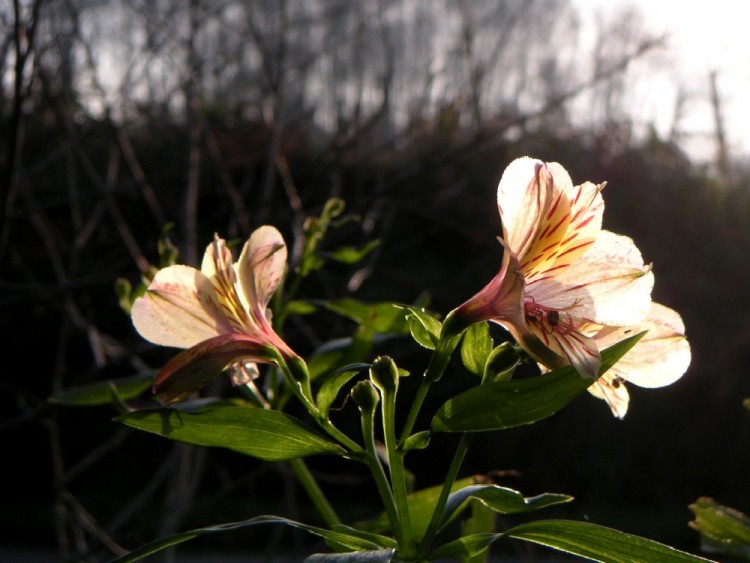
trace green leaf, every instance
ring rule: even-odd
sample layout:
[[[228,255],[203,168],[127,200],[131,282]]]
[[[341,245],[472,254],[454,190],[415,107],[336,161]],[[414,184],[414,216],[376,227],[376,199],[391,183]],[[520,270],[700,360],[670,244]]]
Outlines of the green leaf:
[[[428,447],[431,435],[430,431],[421,431],[409,436],[399,448],[404,453],[414,450],[420,450]]]
[[[750,560],[750,518],[740,511],[720,504],[708,497],[702,497],[688,507],[695,513],[696,519],[688,524],[700,532],[704,545],[704,549],[729,554]]]
[[[606,563],[669,563],[710,561],[652,540],[586,522],[562,520],[543,520],[526,523],[512,528],[505,533],[506,536],[532,542],[575,555]]]
[[[500,430],[533,423],[548,417],[556,413],[591,385],[595,380],[581,377],[571,365],[542,375],[525,379],[494,382],[472,388],[452,398],[442,405],[433,418],[431,427],[434,432],[458,432]],[[602,362],[599,375],[604,373],[642,337],[643,333],[620,342],[602,352]]]
[[[487,359],[482,375],[482,381],[486,383],[509,380],[512,376],[516,367],[520,361],[520,356],[514,347],[510,343],[505,342],[492,350]]]
[[[360,369],[365,369],[369,368],[369,364],[359,363],[345,366],[336,371],[323,383],[318,392],[316,402],[322,416],[327,418],[330,407],[333,403],[342,387],[357,374]]]
[[[370,542],[383,548],[396,548],[398,544],[392,537],[382,535],[358,529],[344,524],[338,524],[332,527],[333,532],[334,531],[347,534],[349,536],[358,538],[364,541]]]
[[[298,315],[302,316],[311,314],[317,311],[316,305],[312,302],[308,300],[300,300],[292,300],[285,304],[285,314],[290,315]]]
[[[324,256],[341,263],[350,264],[354,264],[361,261],[365,257],[380,244],[380,240],[372,240],[363,246],[358,248],[350,246],[341,247],[331,252],[325,253]]]
[[[567,495],[548,493],[526,498],[518,491],[496,485],[483,485],[479,484],[465,487],[449,495],[444,511],[443,522],[447,521],[452,514],[469,498],[475,498],[494,511],[503,514],[530,512],[554,505],[565,503],[572,501],[573,497]]]
[[[364,551],[330,554],[315,554],[310,556],[305,559],[305,563],[387,563],[392,561],[395,554],[395,549],[384,549],[386,550]]]
[[[67,388],[49,397],[49,403],[70,406],[95,406],[111,404],[113,397],[113,385],[118,399],[127,400],[140,396],[145,390],[150,388],[154,378],[155,372],[148,372],[134,376],[97,382],[90,384]]]
[[[407,496],[410,520],[412,524],[415,540],[419,541],[423,537],[433,512],[443,485],[439,485],[417,491]],[[384,532],[390,530],[390,524],[386,514],[382,513],[375,518],[368,521],[355,524],[356,528],[373,532]],[[457,480],[452,487],[453,491],[466,487],[474,482],[472,477]]]
[[[367,325],[370,330],[375,333],[387,333],[406,334],[408,329],[401,306],[389,302],[367,303],[351,298],[343,298],[338,300],[324,301],[316,301],[317,304],[331,311],[348,318],[360,325]]]
[[[190,413],[175,409],[158,409],[139,411],[119,416],[115,420],[132,427],[163,436],[170,439],[195,445],[227,448],[246,455],[270,461],[283,461],[316,454],[340,454],[345,450],[314,432],[297,419],[279,411],[231,406],[211,406],[196,413]]]
[[[325,374],[330,373],[342,365],[352,343],[352,338],[347,337],[336,339],[326,342],[314,351],[307,363],[309,373],[311,380],[315,380]]]
[[[463,523],[461,535],[464,537],[479,534],[490,534],[495,532],[496,519],[496,515],[494,511],[476,499],[470,500],[470,517]],[[490,550],[486,549],[475,555],[464,556],[461,563],[487,563]]]
[[[328,530],[304,524],[281,517],[264,515],[241,521],[202,528],[171,535],[148,543],[122,557],[115,559],[110,563],[131,563],[170,547],[190,540],[200,536],[237,530],[261,524],[284,524],[305,531],[350,550],[363,551],[375,551],[380,550],[380,546],[372,542],[344,532]]]
[[[438,342],[441,329],[441,323],[434,315],[421,308],[411,307],[405,306],[404,309],[408,311],[406,318],[409,330],[415,341],[426,348],[434,350]]]
[[[471,325],[464,333],[461,348],[461,358],[463,363],[467,370],[476,375],[483,376],[485,365],[493,347],[493,342],[489,332],[489,323],[484,322]]]
[[[451,558],[466,558],[478,556],[482,553],[493,543],[502,537],[502,534],[496,533],[477,533],[459,538],[443,545],[432,551],[429,555],[429,560],[448,557]]]

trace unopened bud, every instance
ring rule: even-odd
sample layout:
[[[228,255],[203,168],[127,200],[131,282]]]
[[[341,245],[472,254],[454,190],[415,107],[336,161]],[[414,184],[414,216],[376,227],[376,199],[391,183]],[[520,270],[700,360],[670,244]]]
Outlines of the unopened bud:
[[[363,380],[354,385],[350,393],[352,398],[363,413],[373,413],[375,410],[379,401],[379,396],[372,383],[368,380]]]
[[[370,378],[375,385],[385,393],[395,393],[398,387],[399,375],[399,371],[393,359],[387,356],[380,356],[374,360],[370,368]]]

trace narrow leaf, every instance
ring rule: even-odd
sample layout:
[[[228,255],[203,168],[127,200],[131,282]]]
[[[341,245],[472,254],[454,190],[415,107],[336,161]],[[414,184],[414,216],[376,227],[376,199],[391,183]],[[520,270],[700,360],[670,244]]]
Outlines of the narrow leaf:
[[[111,404],[113,395],[113,386],[119,399],[128,400],[137,397],[151,386],[155,373],[148,372],[133,376],[97,382],[90,384],[67,388],[53,395],[49,399],[50,403],[69,406],[95,406]]]
[[[332,527],[333,531],[344,533],[350,536],[359,538],[384,548],[397,548],[397,541],[391,537],[378,534],[367,531],[357,529],[344,524],[338,524]]]
[[[339,454],[343,452],[342,448],[313,431],[297,419],[279,411],[231,406],[208,407],[194,414],[174,409],[158,409],[139,411],[119,416],[117,420],[129,426],[166,437],[173,440],[201,446],[223,447],[250,456],[270,461],[280,461],[318,454]]]
[[[323,417],[327,417],[330,407],[333,403],[342,387],[357,374],[359,369],[365,369],[369,368],[369,364],[359,363],[361,364],[352,364],[339,369],[329,376],[321,386],[317,394],[316,403]]]
[[[409,511],[410,520],[412,524],[414,537],[418,542],[423,537],[441,491],[443,485],[440,485],[420,490],[408,495],[407,500]],[[375,518],[368,521],[355,524],[358,529],[366,530],[372,532],[384,532],[390,530],[390,523],[385,513],[382,513]],[[475,481],[470,477],[458,480],[452,485],[452,490],[457,490],[472,484]]]
[[[474,499],[470,501],[470,517],[463,523],[461,537],[470,536],[476,534],[490,534],[495,532],[496,520],[496,513],[491,509],[478,500]],[[476,555],[464,556],[461,563],[487,563],[489,556],[489,550],[486,549]]]
[[[505,429],[533,423],[548,417],[556,413],[591,385],[595,380],[581,377],[572,366],[568,366],[539,376],[524,379],[494,382],[472,388],[452,398],[442,405],[432,420],[432,430],[436,432],[483,431]],[[618,343],[602,352],[602,362],[599,376],[607,370],[639,340],[643,334],[639,334]]]
[[[432,551],[429,555],[430,560],[449,557],[454,558],[460,557],[461,558],[475,557],[483,552],[493,543],[498,539],[502,538],[502,534],[496,533],[479,533],[461,537],[443,545]]]
[[[652,540],[586,522],[562,520],[542,520],[519,525],[507,531],[506,536],[539,544],[561,551],[598,561],[609,563],[669,563],[710,561]]]
[[[201,528],[164,537],[148,543],[122,557],[115,559],[110,563],[128,563],[136,561],[170,547],[190,540],[200,536],[237,530],[261,524],[282,524],[297,528],[352,550],[363,551],[379,550],[379,546],[371,542],[343,532],[333,531],[311,526],[281,517],[264,515],[241,521]]]
[[[305,563],[388,563],[392,561],[395,554],[395,549],[384,549],[386,550],[364,551],[330,554],[315,554],[310,556],[305,559]]]
[[[451,494],[448,498],[444,512],[443,522],[447,521],[454,511],[468,499],[473,498],[477,499],[496,512],[504,514],[530,512],[553,505],[570,502],[574,498],[567,495],[548,493],[526,498],[518,491],[496,485],[472,485],[463,488]]]

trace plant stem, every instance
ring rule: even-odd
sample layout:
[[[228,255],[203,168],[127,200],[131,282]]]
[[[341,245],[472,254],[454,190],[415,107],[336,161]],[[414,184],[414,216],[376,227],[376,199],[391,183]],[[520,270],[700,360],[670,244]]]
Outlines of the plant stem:
[[[401,528],[403,544],[399,542],[401,554],[407,560],[416,554],[415,543],[410,519],[407,495],[407,489],[403,461],[404,455],[397,450],[397,446],[395,430],[395,410],[396,392],[383,392],[382,411],[385,444],[387,453],[392,487]]]
[[[411,433],[417,417],[425,398],[431,384],[432,383],[425,378],[423,378],[418,389],[410,409],[399,440],[401,444],[408,438]]]
[[[362,412],[362,426],[363,436],[366,448],[366,454],[365,459],[374,479],[377,488],[383,502],[384,508],[388,517],[399,547],[404,546],[403,534],[399,515],[393,495],[388,480],[378,456],[374,436],[374,412]]]
[[[429,524],[420,545],[420,555],[425,556],[429,550],[433,539],[439,528],[442,523],[445,507],[453,485],[457,477],[460,468],[471,441],[471,435],[467,433],[463,433],[457,447],[452,461],[442,487],[438,500],[436,504]]]
[[[446,368],[452,353],[460,338],[461,334],[456,335],[441,336],[432,355],[409,412],[400,439],[400,444],[409,437],[418,415],[431,384],[441,378]]]
[[[288,462],[290,467],[298,480],[307,493],[326,525],[330,528],[341,523],[341,521],[334,509],[320,488],[316,480],[303,460],[298,458]]]

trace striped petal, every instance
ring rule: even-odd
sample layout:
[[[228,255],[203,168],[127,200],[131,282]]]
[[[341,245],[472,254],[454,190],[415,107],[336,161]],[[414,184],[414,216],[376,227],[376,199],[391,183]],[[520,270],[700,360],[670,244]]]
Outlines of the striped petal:
[[[498,188],[498,201],[505,241],[520,259],[522,273],[529,281],[564,271],[584,254],[593,243],[601,227],[603,203],[600,193],[603,186],[588,182],[574,187],[568,174],[559,163],[544,163],[526,156],[511,163],[504,173]]]
[[[227,247],[224,240],[215,235],[215,239],[206,249],[202,263],[201,270],[212,282],[217,298],[228,321],[237,332],[257,332],[258,328],[249,314],[247,304],[243,302],[242,292],[238,292],[238,282],[231,252]]]
[[[523,262],[537,241],[539,232],[539,226],[547,215],[555,196],[554,189],[560,190],[559,184],[554,182],[548,169],[542,161],[526,157],[515,160],[506,168],[499,183],[497,195],[498,207],[502,223],[504,241]],[[561,177],[559,183],[565,180]],[[567,182],[571,182],[568,176]]]
[[[644,265],[641,254],[631,239],[602,230],[592,247],[575,263],[575,267],[561,273],[552,278],[538,278],[527,283],[527,293],[538,303],[550,308],[565,311],[573,316],[601,324],[614,325],[633,325],[642,320],[649,311],[654,278],[650,267]]]
[[[560,324],[551,325],[549,321],[541,322],[534,320],[530,320],[527,325],[530,332],[550,350],[557,356],[566,360],[552,364],[543,358],[534,357],[548,367],[553,368],[563,365],[572,365],[580,375],[585,377],[596,378],[601,364],[601,359],[598,346],[594,340],[575,328],[577,320],[572,318],[561,321],[570,325]]]

